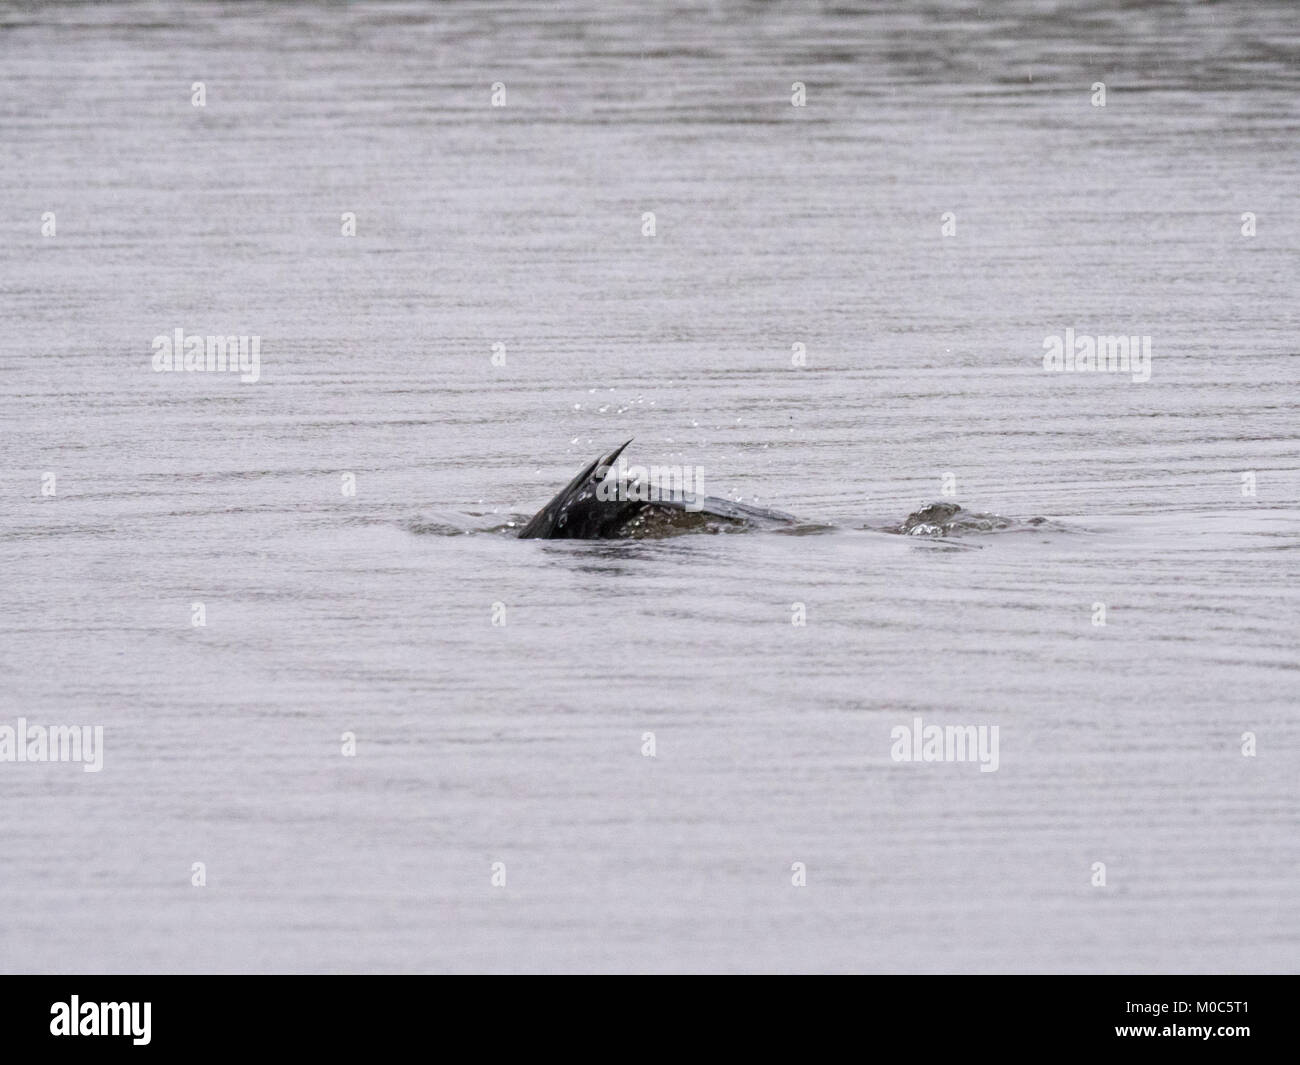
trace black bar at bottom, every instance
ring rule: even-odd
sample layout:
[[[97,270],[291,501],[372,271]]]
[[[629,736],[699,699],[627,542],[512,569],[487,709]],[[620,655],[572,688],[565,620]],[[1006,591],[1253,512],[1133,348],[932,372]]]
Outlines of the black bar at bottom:
[[[630,1050],[674,1055],[717,1045],[732,1050],[756,1039],[769,1051],[781,1044],[812,1054],[834,1053],[834,1042],[848,1035],[858,1051],[892,1053],[891,1045],[929,1055],[936,1049],[1061,1052],[1093,1049],[1184,1054],[1200,1046],[1217,1057],[1264,1051],[1294,1056],[1295,1030],[1291,977],[1239,976],[1188,977],[870,976],[817,988],[781,980],[722,987],[577,978],[547,987],[417,976],[11,976],[0,978],[0,1047],[7,1061],[38,1060],[30,1055],[65,1051],[163,1055],[271,1050],[330,1054],[404,1054],[410,1047],[447,1055],[490,1058],[522,1043],[530,1052],[585,1051],[618,1057]]]

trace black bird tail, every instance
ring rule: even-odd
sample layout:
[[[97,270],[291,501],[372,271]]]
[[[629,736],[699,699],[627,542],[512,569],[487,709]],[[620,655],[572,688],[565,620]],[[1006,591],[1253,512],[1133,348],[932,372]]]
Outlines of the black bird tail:
[[[563,538],[570,511],[575,505],[593,499],[596,489],[623,451],[633,441],[630,439],[608,454],[595,460],[588,465],[526,524],[519,534],[519,538]]]

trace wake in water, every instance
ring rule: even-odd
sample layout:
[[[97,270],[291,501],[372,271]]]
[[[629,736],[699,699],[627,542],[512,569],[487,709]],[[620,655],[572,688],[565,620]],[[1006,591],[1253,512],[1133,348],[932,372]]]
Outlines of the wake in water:
[[[736,510],[735,518],[652,508],[620,528],[616,535],[598,539],[661,539],[689,533],[728,533],[764,531],[790,535],[804,535],[858,530],[935,539],[945,539],[992,533],[1040,530],[1060,531],[1062,526],[1043,517],[1022,519],[969,511],[956,504],[945,502],[930,503],[907,516],[902,522],[884,525],[847,526],[796,519],[774,524],[766,519],[771,512],[728,501],[720,501]],[[450,536],[489,533],[517,539],[530,518],[527,513],[492,514],[440,511],[400,523],[413,534]],[[758,520],[747,518],[741,513],[754,510],[761,516]]]
[[[645,475],[630,476],[625,468],[613,466],[630,440],[607,455],[593,460],[543,508],[533,515],[511,514],[503,521],[496,515],[445,513],[405,523],[406,529],[417,534],[452,535],[487,532],[527,539],[639,540],[660,539],[690,533],[718,533],[762,530],[796,535],[833,531],[837,526],[804,521],[787,513],[686,491],[679,485],[664,487]],[[1049,524],[1045,518],[1016,519],[969,511],[952,502],[928,503],[895,525],[859,527],[865,530],[938,539],[1011,530],[1040,528]]]
[[[1024,519],[1010,518],[994,514],[967,511],[956,503],[938,502],[929,504],[914,512],[897,525],[878,527],[878,531],[903,535],[940,538],[1014,530],[1028,530],[1046,527],[1056,529],[1060,527],[1040,516]]]

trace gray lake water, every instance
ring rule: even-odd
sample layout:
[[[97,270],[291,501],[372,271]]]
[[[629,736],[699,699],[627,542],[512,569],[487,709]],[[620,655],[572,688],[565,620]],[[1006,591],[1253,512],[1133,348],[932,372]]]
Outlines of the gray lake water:
[[[1080,5],[1025,1],[1000,4],[682,5],[9,5],[0,12],[0,724],[102,725],[103,767],[0,761],[0,971],[1296,971],[1299,967],[1300,346],[1297,341],[1300,35],[1293,3]],[[524,541],[480,529],[534,511],[592,457],[630,437],[630,462],[701,466],[708,491],[836,526],[816,536],[752,532],[618,543]],[[151,341],[174,332],[261,336],[260,377],[153,371]],[[927,724],[999,726],[1000,764],[894,762],[891,731],[919,717]],[[1150,335],[1151,376],[1044,371],[1047,336]],[[872,531],[943,498],[1047,525],[941,540]]]

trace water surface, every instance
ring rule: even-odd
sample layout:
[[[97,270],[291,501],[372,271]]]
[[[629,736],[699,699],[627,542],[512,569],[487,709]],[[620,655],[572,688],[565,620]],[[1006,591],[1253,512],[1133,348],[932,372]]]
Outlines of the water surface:
[[[988,5],[564,5],[11,5],[0,12],[0,635],[0,721],[104,725],[105,768],[0,763],[0,969],[7,971],[1295,971],[1300,555],[1295,189],[1300,188],[1300,69],[1292,4],[1146,4],[1083,13],[1067,2]],[[591,458],[633,435],[635,462],[702,466],[710,492],[838,527],[820,536],[706,535],[633,543],[522,542],[488,532],[432,536],[448,514],[485,526],[537,508]],[[262,337],[261,379],[151,371],[151,339],[175,329]],[[1043,340],[1065,330],[1152,336],[1152,379],[1043,372]],[[892,762],[890,730],[920,716],[925,722],[1000,726],[1000,769]],[[1051,526],[943,541],[873,532],[942,495],[948,473],[962,505]]]

